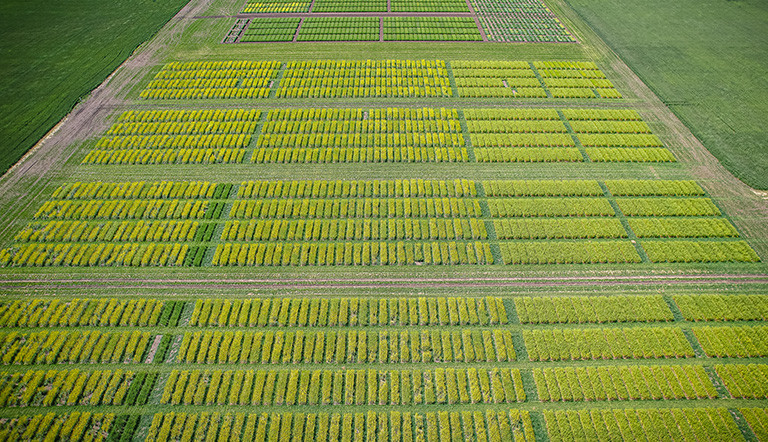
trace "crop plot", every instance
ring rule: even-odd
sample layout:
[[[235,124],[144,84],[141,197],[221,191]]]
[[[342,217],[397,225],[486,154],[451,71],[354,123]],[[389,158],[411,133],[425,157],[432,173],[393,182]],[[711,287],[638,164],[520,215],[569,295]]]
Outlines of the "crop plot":
[[[482,37],[473,18],[469,17],[384,17],[384,26],[383,33],[385,41],[481,41]]]
[[[339,61],[322,61],[288,62],[284,71],[282,79],[275,95],[280,98],[351,98],[374,97],[451,97],[452,92],[444,60],[432,60]]]
[[[700,232],[693,240],[649,239],[631,229],[635,220],[671,226],[663,238],[685,236],[685,230],[676,234],[674,220],[710,221],[724,228],[732,227],[711,200],[703,195],[703,191],[695,182],[681,181],[523,181],[415,180],[315,181],[248,181],[238,186],[200,182],[73,183],[60,187],[16,236],[14,246],[0,252],[0,263],[15,266],[167,266],[200,265],[207,246],[214,245],[213,266],[259,266],[468,264],[640,263],[645,252],[651,262],[683,260],[695,262],[755,262],[760,258],[734,231],[725,239],[716,232]],[[303,117],[316,111],[288,109],[271,112],[299,118],[298,122],[275,122],[268,131],[279,132],[281,127],[323,124],[319,121],[303,124]],[[403,110],[402,115],[416,117],[419,124],[441,114],[422,110]],[[345,110],[343,114],[351,118],[360,117],[362,110]],[[132,115],[151,119],[152,110]],[[379,115],[395,114],[392,109],[379,110]],[[610,195],[609,189],[635,197]],[[117,123],[132,131],[134,123]],[[456,115],[452,111],[442,110],[444,116]],[[167,130],[175,130],[170,124],[162,123]],[[388,120],[393,125],[409,124]]]
[[[266,98],[269,94],[269,90],[281,64],[277,62],[259,61],[239,61],[235,62],[190,62],[184,63],[174,62],[166,64],[140,94],[141,98],[150,99],[196,99],[249,98]]]
[[[708,408],[704,409],[634,409],[614,410],[544,411],[550,441],[566,441],[581,437],[585,440],[596,440],[611,436],[631,440],[648,437],[659,440],[677,440],[698,439],[706,440],[724,438],[728,440],[740,441],[745,440],[741,432],[726,408]]]
[[[541,0],[472,0],[472,5],[477,14],[489,40],[499,42],[575,42],[574,38],[557,17]]]
[[[256,13],[256,14],[271,13],[295,13],[308,12],[312,3],[311,0],[257,0],[255,1],[249,0],[245,5],[241,13],[247,14]]]
[[[420,109],[388,108],[384,109],[302,109],[270,111],[260,133],[252,159],[253,162],[374,162],[395,161],[399,162],[468,161],[469,155],[465,144],[457,109]]]
[[[387,4],[386,0],[315,0],[312,8],[312,12],[317,13],[342,12],[387,12]]]
[[[267,110],[245,109],[178,111],[145,111],[124,113],[83,159],[82,164],[217,164],[250,162],[263,163],[413,162],[468,162],[474,160],[480,162],[534,162],[599,160],[586,155],[607,150],[623,152],[621,156],[610,157],[612,161],[674,161],[674,157],[653,134],[647,132],[647,126],[634,111],[617,110],[608,115],[600,115],[591,110],[521,109],[375,108],[319,108],[315,109]],[[581,151],[580,135],[599,138],[600,134],[576,133],[572,126],[582,131],[642,131],[643,138],[634,138],[635,133],[618,134],[605,143],[659,146],[655,147],[602,147]],[[722,222],[703,220],[711,232],[722,232],[716,236],[734,236],[735,232]],[[638,229],[660,229],[660,224],[648,224],[641,220]],[[582,120],[562,118],[559,114],[572,115],[583,111]],[[643,157],[639,152],[654,152],[653,157]],[[636,115],[635,121],[624,121],[625,116]],[[653,236],[652,231],[637,236]]]
[[[376,17],[308,17],[303,20],[301,28],[297,37],[297,41],[379,41],[379,19]]]
[[[24,298],[0,303],[0,353],[5,369],[0,372],[0,404],[23,412],[0,422],[0,432],[11,437],[70,437],[101,441],[119,435],[166,441],[210,435],[240,439],[351,440],[352,434],[386,440],[407,440],[409,435],[437,440],[466,437],[507,440],[537,440],[543,433],[552,440],[572,440],[575,433],[590,437],[721,437],[743,440],[732,410],[716,407],[717,398],[764,399],[768,393],[762,384],[768,369],[764,364],[716,362],[720,355],[742,358],[763,356],[763,326],[693,326],[692,331],[707,353],[697,358],[686,335],[688,324],[674,317],[671,306],[662,295],[625,295],[621,296],[485,297],[252,297],[236,299],[216,298],[166,301],[149,298],[116,299],[90,298]],[[744,407],[739,410],[754,433],[761,434],[765,410]],[[238,406],[244,410],[201,412],[172,411],[181,406]],[[590,194],[596,185],[584,180],[575,186],[553,185],[547,189]],[[645,410],[630,408],[633,400],[685,404]],[[724,297],[735,306],[759,302],[763,297],[733,294]],[[151,414],[120,414],[125,406],[152,406]],[[100,406],[104,412],[62,412],[72,406]],[[533,363],[530,367],[509,366],[523,353]],[[651,187],[695,190],[689,185],[669,183]],[[350,412],[323,411],[330,406],[356,407]],[[517,183],[518,188],[542,189],[541,183]],[[566,404],[590,404],[588,409],[559,408]],[[43,364],[79,364],[72,367],[43,368]],[[507,407],[540,406],[529,413]],[[581,362],[622,359],[622,364]],[[431,407],[422,412],[399,407]],[[553,328],[552,323],[569,323],[567,327]],[[566,366],[548,361],[572,361]],[[620,407],[601,409],[608,402]],[[646,360],[650,363],[632,364],[631,360]],[[294,407],[321,407],[303,411]]]
[[[301,20],[300,18],[283,17],[273,18],[258,17],[249,20],[248,26],[243,32],[238,42],[281,42],[292,41]]]
[[[261,115],[259,110],[230,109],[225,110],[163,111],[126,111],[96,144],[94,148],[83,160],[83,164],[155,164],[159,163],[172,164],[242,162]]]
[[[391,8],[392,12],[469,12],[467,5],[465,0],[391,0]]]
[[[533,374],[536,384],[539,399],[543,401],[574,401],[639,400],[712,399],[717,398],[717,393],[702,366],[606,366],[604,367],[568,368],[554,368],[534,369]]]

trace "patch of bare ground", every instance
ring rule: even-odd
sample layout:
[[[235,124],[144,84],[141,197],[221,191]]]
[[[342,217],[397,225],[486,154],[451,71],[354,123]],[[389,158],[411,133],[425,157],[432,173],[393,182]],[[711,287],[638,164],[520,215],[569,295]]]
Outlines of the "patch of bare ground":
[[[150,350],[147,357],[145,361],[145,363],[150,364],[154,361],[154,358],[157,351],[162,340],[163,335],[157,335],[154,340],[150,348]]]

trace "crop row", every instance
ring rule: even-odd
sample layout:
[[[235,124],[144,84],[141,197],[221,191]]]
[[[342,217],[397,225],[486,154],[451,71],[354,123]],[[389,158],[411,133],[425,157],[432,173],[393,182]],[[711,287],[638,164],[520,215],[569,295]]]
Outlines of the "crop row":
[[[539,399],[546,402],[553,401],[657,400],[717,398],[718,396],[707,374],[701,366],[664,366],[616,366],[551,368],[533,369]]]
[[[135,135],[117,136],[106,138],[102,138],[96,143],[95,148],[103,150],[124,149],[199,149],[222,148],[241,148],[248,147],[251,142],[251,135],[246,133],[222,133],[220,134],[193,134],[189,135],[181,134]]]
[[[0,333],[0,357],[4,365],[30,365],[72,363],[140,363],[147,347],[151,336],[149,332],[134,331],[116,332],[102,332],[94,330],[92,331],[45,331],[29,333],[12,332],[8,333]]]
[[[563,122],[559,120],[531,120],[512,119],[508,120],[467,120],[468,131],[473,134],[484,133],[566,133],[567,130]]]
[[[667,148],[586,148],[585,152],[592,162],[677,162],[674,156]]]
[[[159,134],[180,135],[215,134],[249,134],[254,132],[257,126],[260,115],[260,111],[254,110],[253,115],[251,119],[243,121],[222,121],[208,120],[188,121],[176,122],[178,121],[142,122],[123,122],[114,124],[105,134],[106,136],[147,135]]]
[[[246,150],[229,148],[216,149],[212,148],[204,149],[189,149],[183,148],[162,150],[156,149],[143,149],[91,150],[84,158],[81,164],[202,164],[242,163],[246,154]]]
[[[629,220],[629,224],[635,235],[641,238],[648,237],[666,238],[670,237],[685,238],[710,237],[738,237],[739,235],[736,229],[727,219],[721,218],[708,218],[698,219],[694,218],[686,219],[651,218],[649,219],[633,219]]]
[[[7,373],[0,373],[0,406],[7,407],[78,405],[144,405],[154,385],[156,374],[138,373],[118,369],[113,372],[109,370],[83,371],[73,369],[71,370],[30,370],[25,372]]]
[[[524,196],[603,196],[603,192],[598,182],[594,180],[485,180],[481,182],[486,196],[513,196],[517,197]]]
[[[335,134],[331,133],[317,134],[272,134],[264,133],[259,136],[256,144],[256,148],[296,148],[371,147],[381,147],[394,148],[407,146],[420,147],[435,147],[439,146],[460,147],[465,145],[463,136],[457,133],[429,132],[416,132],[381,134],[348,133]]]
[[[583,157],[577,148],[537,148],[533,147],[515,148],[475,148],[474,153],[478,162],[578,162],[583,161]]]
[[[678,263],[683,262],[759,262],[760,258],[750,246],[744,241],[670,241],[646,241],[642,244],[651,262],[657,263],[662,262]]]
[[[591,238],[626,238],[627,234],[620,221],[616,219],[595,219],[576,218],[572,219],[530,219],[494,220],[493,224],[497,239],[568,239]]]
[[[453,133],[461,133],[460,123],[456,118],[433,119],[394,119],[390,120],[378,119],[375,116],[362,121],[340,119],[312,121],[287,119],[283,120],[277,119],[271,119],[265,122],[261,130],[261,134],[288,133],[294,134],[367,133],[406,133],[415,132],[419,133],[432,132],[431,136],[437,136],[434,132]]]
[[[673,298],[685,319],[689,321],[768,321],[768,295],[712,295],[674,295]]]
[[[279,199],[235,200],[229,214],[230,218],[241,218],[250,219],[254,218],[269,219],[323,218],[327,219],[354,218],[451,217],[479,217],[483,214],[477,198],[458,198],[445,197],[441,198],[344,198],[322,199],[291,198]]]
[[[716,327],[707,326],[705,327],[694,327],[693,331],[705,353],[711,357],[730,357],[734,358],[757,357],[763,357],[768,356],[768,326]]]
[[[261,87],[252,87],[248,86],[238,87],[189,87],[185,88],[177,87],[146,89],[140,93],[140,97],[146,99],[164,99],[168,100],[175,99],[237,99],[268,98],[270,94],[270,89],[265,85]],[[266,80],[258,82],[266,84]]]
[[[0,439],[8,441],[30,440],[49,441],[63,440],[75,442],[102,442],[106,440],[111,431],[116,429],[114,413],[96,413],[75,411],[70,414],[57,415],[53,413],[24,416],[6,419],[0,422]]]
[[[474,218],[449,220],[448,219],[403,219],[373,220],[352,219],[342,220],[266,220],[244,222],[230,221],[226,223],[221,237],[222,241],[229,241],[326,240],[403,240],[488,239],[485,222]]]
[[[734,398],[763,399],[768,398],[768,366],[760,364],[751,364],[745,365],[729,364],[727,365],[717,365],[714,367],[718,375],[723,381],[728,390]]]
[[[177,413],[155,414],[145,440],[149,442],[165,442],[176,440],[187,442],[194,440],[225,441],[229,440],[286,441],[307,441],[330,442],[360,440],[398,441],[409,442],[426,440],[444,442],[459,440],[476,440],[480,442],[508,440],[525,441],[535,441],[535,435],[528,411],[494,411],[488,410],[484,413],[480,411],[445,411],[420,413],[407,411],[339,413],[303,413],[277,412],[256,414],[208,412],[197,414]]]
[[[334,121],[344,124],[348,123],[352,127],[353,123],[364,122],[366,126],[372,122],[376,124],[386,124],[399,125],[404,122],[410,121],[411,129],[415,123],[418,130],[418,122],[422,121],[425,125],[429,121],[436,123],[441,123],[447,121],[452,125],[458,122],[458,110],[453,108],[416,108],[389,107],[385,108],[300,108],[270,109],[264,126],[292,121],[299,123],[300,132],[311,131],[316,132],[315,127],[324,127],[330,121],[332,126]]]
[[[558,198],[539,197],[535,198],[510,198],[488,199],[488,205],[491,217],[534,217],[593,216],[614,216],[615,212],[607,199],[603,198],[580,197],[576,198]]]
[[[313,242],[291,243],[276,242],[253,244],[228,243],[217,245],[212,264],[216,266],[253,266],[360,265],[416,265],[427,264],[440,265],[493,264],[494,258],[488,243],[476,242],[437,241],[427,242],[399,242],[355,242],[321,243]],[[4,256],[0,254],[0,264]]]
[[[662,198],[617,198],[616,201],[623,214],[627,216],[718,216],[722,214],[710,198]]]
[[[308,12],[312,3],[310,0],[299,0],[295,1],[281,0],[261,0],[257,1],[253,0],[249,0],[245,5],[242,12],[246,14],[257,13],[291,13]]]
[[[438,72],[442,75],[447,75],[446,64],[445,60],[433,60],[421,59],[417,60],[397,59],[376,60],[369,59],[365,60],[316,60],[294,61],[287,62],[284,76],[288,78],[309,76],[313,77],[317,76],[321,77],[332,76],[359,77],[364,78],[368,77],[409,76],[431,76]]]
[[[146,222],[142,220],[135,223],[126,221],[118,222],[66,221],[34,222],[29,224],[14,237],[15,242],[90,242],[94,241],[135,242],[153,241],[157,242],[202,240],[197,235],[199,223],[190,221],[155,221]]]
[[[81,200],[77,201],[67,200],[47,200],[36,213],[34,219],[88,220],[93,219],[111,219],[115,220],[132,219],[205,219],[218,218],[215,212],[221,212],[224,203],[211,203],[207,200],[172,200],[141,199],[137,200]]]
[[[543,147],[547,146],[564,147],[573,147],[575,144],[571,136],[567,134],[555,133],[525,133],[503,134],[477,134],[473,133],[470,138],[472,146],[479,147]]]
[[[433,370],[280,370],[204,370],[174,370],[170,373],[159,403],[175,405],[332,405],[399,405],[477,403],[491,404],[525,402],[525,394],[519,369],[468,369],[438,368]]]
[[[613,296],[569,296],[547,297],[515,297],[514,301],[518,317],[522,324],[594,323],[621,322],[644,322],[673,321],[673,315],[663,298],[659,295],[642,296],[634,295],[617,295]]]
[[[659,140],[657,136],[652,134],[636,134],[632,133],[620,134],[595,134],[579,133],[577,136],[582,145],[586,147],[662,147],[663,143]]]
[[[624,241],[533,241],[529,242],[508,242],[499,244],[503,264],[563,264],[638,263],[642,261],[632,243]]]
[[[185,333],[176,360],[182,363],[212,364],[217,363],[285,364],[292,363],[396,363],[425,362],[475,362],[514,361],[515,357],[511,333],[507,330],[422,331],[380,331],[350,330],[306,332],[300,330],[295,332],[273,331],[260,332],[202,331]]]
[[[704,196],[705,192],[695,181],[689,180],[626,180],[606,180],[605,183],[612,195],[617,196]]]
[[[741,441],[745,440],[734,419],[726,408],[683,408],[679,409],[647,409],[556,411],[543,411],[550,442],[579,440],[720,440]]]
[[[540,87],[525,87],[507,88],[503,87],[503,82],[497,87],[457,87],[458,97],[471,98],[547,98],[546,91]]]
[[[454,75],[457,80],[461,78],[474,78],[478,79],[483,78],[509,79],[524,78],[536,78],[535,73],[527,62],[523,61],[518,61],[500,62],[501,64],[491,62],[487,63],[479,62],[455,61],[451,61],[451,68]]]
[[[391,0],[391,10],[394,12],[469,12],[466,2],[459,0]]]
[[[544,77],[544,85],[551,91],[556,88],[598,88],[613,89],[614,87],[612,83],[608,80],[603,78],[560,78]]]
[[[117,122],[122,124],[131,123],[167,123],[214,122],[237,122],[241,121],[248,122],[254,122],[259,120],[262,111],[257,109],[205,109],[185,110],[164,109],[166,110],[132,110],[124,111],[118,118]],[[117,123],[114,127],[120,127]]]
[[[500,298],[413,297],[409,298],[370,299],[364,298],[275,298],[236,300],[232,301],[216,299],[197,300],[189,322],[190,326],[228,326],[251,327],[283,326],[295,327],[314,326],[327,327],[368,325],[373,326],[410,326],[487,325],[508,324],[506,310]]]
[[[617,121],[595,120],[575,120],[570,122],[571,128],[577,133],[594,133],[613,134],[617,133],[636,134],[650,134],[651,131],[648,125],[642,121]]]
[[[37,267],[52,266],[177,266],[193,264],[190,260],[194,259],[195,265],[199,266],[201,261],[196,257],[199,251],[204,251],[205,247],[190,249],[189,244],[171,243],[167,244],[145,243],[128,243],[124,244],[106,243],[60,243],[56,244],[36,243],[19,244],[6,249],[0,250],[0,266],[33,266]]]
[[[387,4],[385,0],[316,0],[313,5],[312,12],[387,12]]]
[[[560,117],[556,109],[540,108],[513,108],[503,109],[489,108],[485,109],[473,108],[464,109],[463,114],[470,128],[473,123],[483,121],[523,121],[527,120],[532,122],[539,120],[560,120]]]
[[[217,198],[226,197],[221,194],[226,191],[225,185],[220,186],[216,184],[205,181],[177,182],[167,181],[147,182],[143,181],[115,183],[97,181],[99,182],[78,182],[63,184],[54,191],[51,198],[60,199],[175,199]]]
[[[193,61],[191,62],[172,62],[165,64],[162,68],[154,77],[154,79],[183,79],[206,78],[273,78],[282,65],[282,62],[272,61]]]
[[[466,148],[447,147],[409,147],[388,147],[348,148],[344,147],[322,148],[274,148],[256,149],[251,159],[252,163],[336,163],[365,162],[369,163],[394,162],[469,162],[469,155]]]
[[[464,179],[447,180],[413,179],[396,179],[392,180],[294,180],[290,181],[268,180],[245,181],[240,184],[237,194],[237,198],[288,198],[369,197],[448,197],[477,196],[476,182]]]
[[[523,335],[529,359],[535,361],[599,360],[643,358],[683,358],[694,357],[694,352],[680,329],[667,327],[655,327],[651,328],[598,328],[580,329],[568,328],[537,330],[524,330]]]
[[[446,80],[434,81],[412,78],[399,78],[375,78],[371,80],[351,80],[345,81],[341,79],[308,79],[301,82],[290,80],[281,82],[281,87],[276,92],[276,98],[358,98],[381,97],[449,97],[453,95],[452,90]]]
[[[740,408],[739,410],[745,418],[751,429],[759,440],[768,440],[768,409],[762,408]]]
[[[50,300],[37,298],[12,301],[8,301],[0,304],[0,327],[55,327],[78,326],[100,326],[104,327],[127,326],[139,326],[144,327],[157,325],[166,302],[153,299],[143,299],[119,300],[114,298],[94,299],[73,299],[66,301],[55,299]]]

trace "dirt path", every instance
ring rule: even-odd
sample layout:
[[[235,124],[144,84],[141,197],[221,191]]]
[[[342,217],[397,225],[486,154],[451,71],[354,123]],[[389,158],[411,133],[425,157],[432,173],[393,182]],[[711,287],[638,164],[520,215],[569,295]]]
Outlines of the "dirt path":
[[[101,289],[120,290],[139,289],[188,290],[200,289],[201,285],[208,289],[239,289],[243,290],[256,289],[365,289],[382,288],[391,289],[404,288],[408,289],[475,288],[481,287],[542,288],[602,286],[638,286],[665,285],[673,286],[700,285],[768,284],[768,275],[758,274],[685,274],[687,275],[554,277],[468,278],[413,279],[409,278],[366,278],[365,280],[312,278],[304,280],[300,279],[265,278],[251,279],[151,279],[95,278],[73,279],[31,279],[0,282],[0,289],[11,289],[22,284],[26,287],[32,288],[39,285],[44,285],[46,289],[68,289],[92,285]]]

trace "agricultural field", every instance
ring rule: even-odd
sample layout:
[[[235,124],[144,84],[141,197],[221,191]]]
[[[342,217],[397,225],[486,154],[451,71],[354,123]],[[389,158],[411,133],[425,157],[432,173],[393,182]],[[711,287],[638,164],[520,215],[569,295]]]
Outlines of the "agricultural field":
[[[0,182],[0,440],[151,442],[232,441],[391,441],[396,442],[634,440],[768,440],[768,232],[767,202],[730,175],[566,2],[533,0],[194,0],[155,37],[140,48],[100,91]]]
[[[742,308],[748,305],[768,312],[766,295],[694,295],[700,306],[717,305],[706,320],[689,321],[691,296],[676,297],[649,294],[604,296],[428,297],[302,297],[162,299],[156,298],[11,298],[0,303],[0,402],[6,411],[36,410],[0,421],[0,433],[10,439],[37,438],[81,440],[346,440],[449,441],[459,438],[473,440],[557,440],[658,437],[664,440],[689,438],[744,440],[764,437],[765,409],[768,341],[756,336],[765,326]]]

